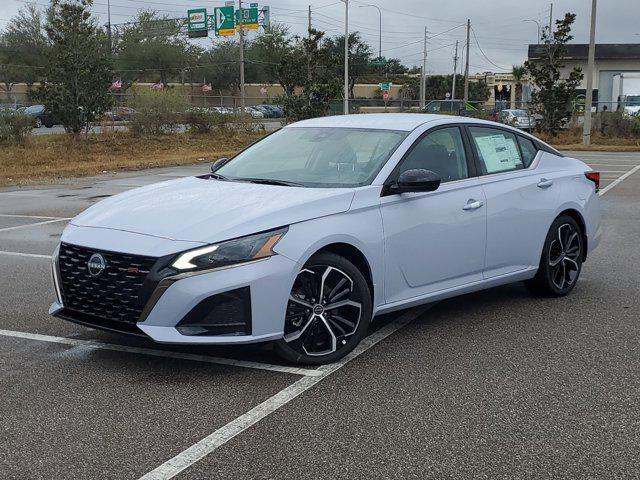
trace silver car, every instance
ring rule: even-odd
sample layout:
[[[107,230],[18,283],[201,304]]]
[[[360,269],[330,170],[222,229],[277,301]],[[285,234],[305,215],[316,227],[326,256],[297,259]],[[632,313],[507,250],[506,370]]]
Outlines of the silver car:
[[[65,229],[52,263],[56,297],[49,313],[91,327],[144,336],[161,343],[188,344],[234,344],[273,342],[278,352],[289,361],[311,364],[333,362],[348,353],[364,338],[375,315],[512,282],[523,281],[536,293],[561,298],[575,287],[584,261],[600,240],[599,174],[577,159],[566,157],[531,135],[497,123],[445,115],[409,114],[375,114],[318,118],[291,124],[260,140],[232,158],[216,162],[211,173],[142,187],[103,200],[72,220]]]
[[[536,125],[536,120],[528,111],[521,109],[506,109],[499,112],[499,122],[524,130],[533,130]]]

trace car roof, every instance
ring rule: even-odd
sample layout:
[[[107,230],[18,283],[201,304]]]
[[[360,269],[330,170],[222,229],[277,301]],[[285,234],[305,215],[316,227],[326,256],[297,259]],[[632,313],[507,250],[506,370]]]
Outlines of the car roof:
[[[378,114],[363,114],[343,115],[314,118],[293,123],[284,128],[311,127],[329,127],[352,128],[382,129],[391,130],[410,131],[426,123],[438,120],[450,120],[453,122],[462,120],[461,118],[449,115],[426,114],[416,113],[382,113]]]

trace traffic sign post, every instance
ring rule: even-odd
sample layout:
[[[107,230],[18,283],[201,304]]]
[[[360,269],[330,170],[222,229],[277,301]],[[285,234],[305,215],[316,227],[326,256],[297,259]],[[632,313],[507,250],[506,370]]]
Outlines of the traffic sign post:
[[[393,85],[392,82],[383,82],[378,84],[381,91],[388,91],[390,90],[392,85]]]
[[[216,36],[231,36],[235,35],[235,27],[236,29],[233,4],[228,6],[214,8],[214,27]]]
[[[387,106],[389,99],[389,91],[387,90],[386,89],[383,93],[383,99],[385,106],[385,113],[387,110]]]
[[[208,37],[207,14],[205,8],[200,8],[198,9],[194,9],[188,10],[188,36],[191,38]]]

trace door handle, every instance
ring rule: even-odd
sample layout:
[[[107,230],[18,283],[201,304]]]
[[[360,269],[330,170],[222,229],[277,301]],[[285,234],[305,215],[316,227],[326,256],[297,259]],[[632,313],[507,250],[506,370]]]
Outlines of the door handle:
[[[549,180],[545,178],[543,178],[538,182],[537,186],[540,188],[544,189],[552,186],[553,184],[553,180]]]
[[[475,210],[482,207],[485,204],[481,201],[477,201],[473,199],[469,200],[465,206],[463,206],[463,210],[469,211],[471,210]]]

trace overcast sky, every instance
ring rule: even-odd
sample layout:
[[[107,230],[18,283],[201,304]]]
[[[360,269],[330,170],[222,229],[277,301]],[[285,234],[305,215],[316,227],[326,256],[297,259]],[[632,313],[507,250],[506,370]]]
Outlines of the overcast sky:
[[[535,23],[522,20],[535,20],[543,24],[549,24],[550,3],[542,0],[494,0],[490,1],[470,0],[350,0],[350,31],[359,30],[374,52],[378,51],[379,21],[378,9],[363,6],[370,3],[382,8],[382,56],[399,58],[407,65],[417,65],[422,63],[422,39],[425,26],[428,32],[428,50],[427,71],[435,73],[450,73],[453,68],[454,43],[459,39],[461,51],[465,40],[464,22],[470,17],[475,35],[471,37],[470,72],[510,70],[512,64],[520,64],[526,59],[527,45],[536,42],[537,28]],[[270,5],[272,13],[272,21],[288,25],[292,33],[305,33],[307,21],[307,5],[312,5],[312,25],[332,36],[344,32],[344,2],[332,0],[266,0],[258,5]],[[597,38],[597,43],[640,43],[640,0],[599,0]],[[225,1],[177,0],[111,0],[112,24],[132,21],[138,9],[151,9],[173,17],[184,17],[188,8],[206,7],[211,14],[214,6],[223,6]],[[575,43],[588,43],[590,0],[555,0],[553,4],[553,17],[559,19],[566,11],[578,14],[574,29]],[[26,2],[22,0],[0,0],[0,29]],[[102,23],[106,23],[107,0],[95,0],[93,10]],[[49,4],[46,0],[32,2],[41,8]]]

